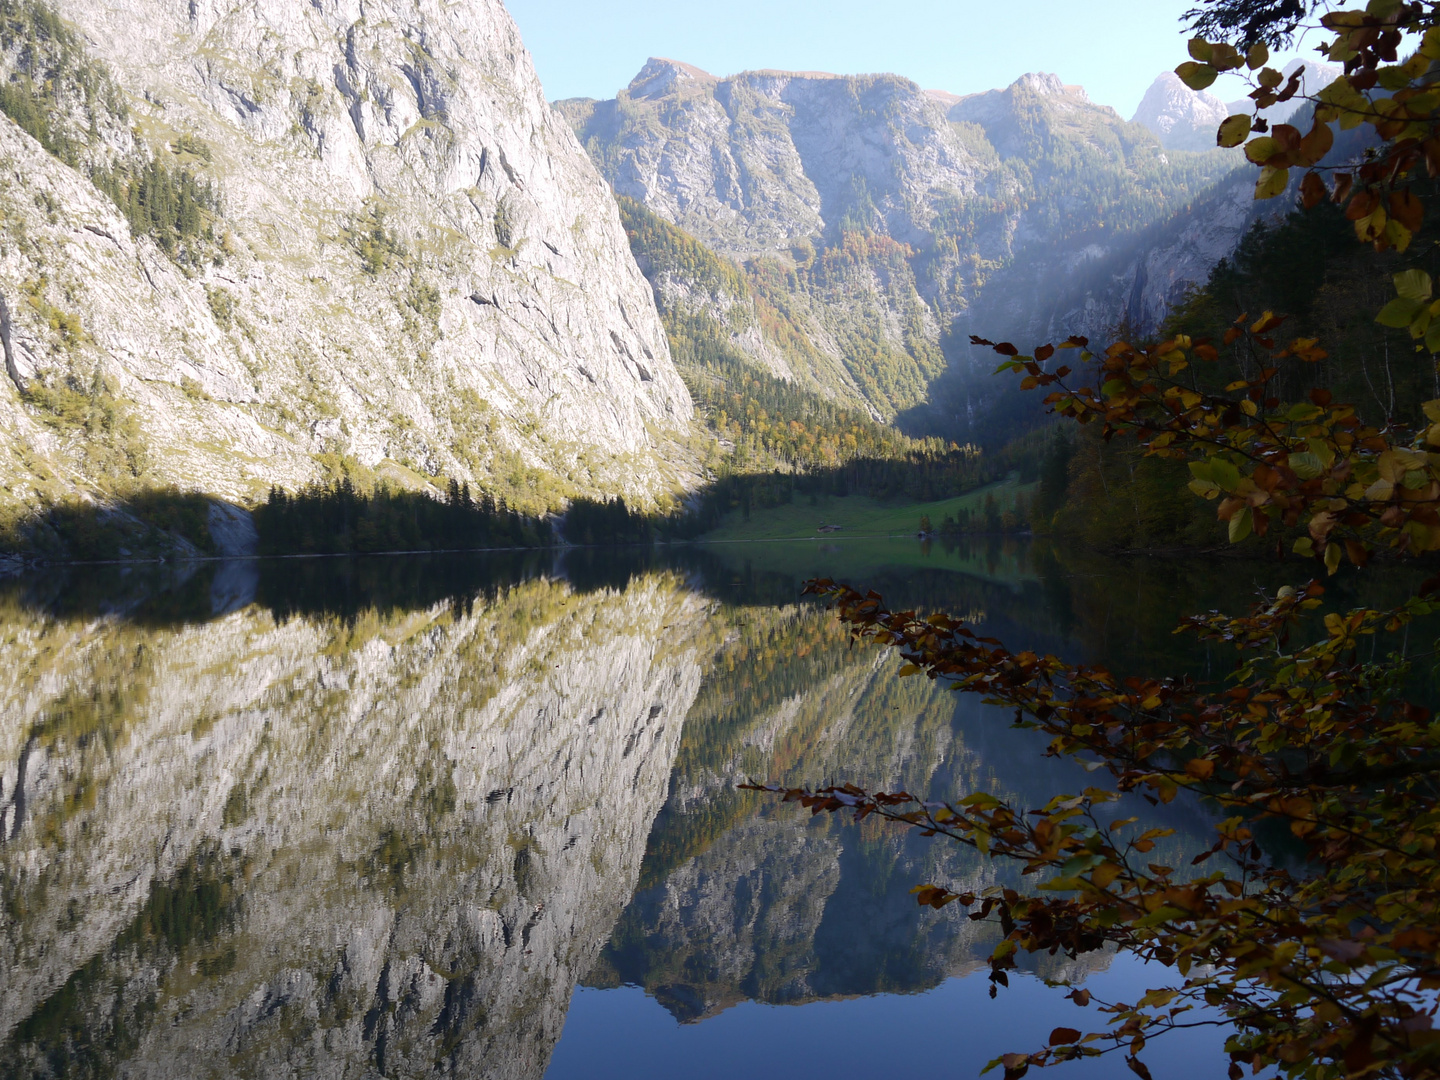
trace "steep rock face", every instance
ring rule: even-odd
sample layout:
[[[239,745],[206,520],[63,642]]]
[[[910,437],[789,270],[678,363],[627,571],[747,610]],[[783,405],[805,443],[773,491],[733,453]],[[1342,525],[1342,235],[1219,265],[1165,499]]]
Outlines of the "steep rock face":
[[[97,479],[176,483],[236,498],[252,497],[271,483],[299,484],[322,475],[322,463],[348,459],[412,485],[440,475],[510,486],[511,497],[536,505],[578,492],[617,490],[645,502],[692,479],[683,449],[693,406],[673,367],[648,287],[633,263],[609,193],[563,122],[546,105],[528,56],[499,0],[331,0],[307,5],[247,0],[58,1],[59,11],[112,74],[124,122],[102,124],[72,169],[7,121],[0,121],[5,236],[0,273],[12,384],[0,391],[10,497],[32,500],[36,489],[75,489]],[[203,259],[176,258],[140,234],[86,176],[94,166],[134,152],[190,171],[220,192]],[[125,435],[100,437],[54,404],[60,391],[104,396],[127,423]]]
[[[557,104],[587,141],[596,139],[607,174],[618,192],[636,199],[720,252],[740,260],[757,255],[788,253],[791,245],[832,231],[846,214],[862,209],[897,240],[923,242],[938,199],[972,190],[980,168],[974,156],[947,130],[940,107],[906,80],[893,76],[848,77],[756,71],[721,80],[675,61],[653,58],[616,100],[605,102],[570,101]]]
[[[929,302],[936,289],[910,266],[911,246],[927,245],[936,216],[974,189],[982,164],[945,121],[942,108],[908,81],[894,76],[843,77],[810,73],[752,72],[721,80],[675,61],[652,59],[625,91],[609,102],[578,100],[557,102],[619,195],[629,196],[734,261],[759,260],[767,270],[753,282],[815,348],[812,356],[789,354],[790,368],[829,393],[864,401],[887,417],[922,397],[924,382],[941,364],[936,346],[942,328]],[[844,233],[873,234],[881,242],[844,249]],[[876,353],[885,354],[879,366],[904,369],[898,381],[875,375]],[[764,346],[751,350],[758,363],[773,371]],[[786,282],[792,271],[808,280]],[[826,262],[830,248],[843,249]]]
[[[1159,75],[1146,92],[1131,122],[1141,124],[1155,134],[1167,149],[1207,150],[1216,146],[1216,131],[1219,125],[1230,113],[1229,106],[1209,93],[1192,91],[1172,72],[1166,72]]]
[[[255,605],[202,625],[153,632],[121,622],[62,622],[7,607],[0,759],[0,964],[0,1072],[42,1076],[59,1067],[138,1076],[458,1076],[539,1079],[559,1034],[574,984],[589,968],[634,885],[651,820],[662,801],[684,718],[698,689],[708,605],[669,574],[636,578],[625,592],[574,593],[562,584],[535,580],[470,610],[447,605],[388,616],[280,622]]]

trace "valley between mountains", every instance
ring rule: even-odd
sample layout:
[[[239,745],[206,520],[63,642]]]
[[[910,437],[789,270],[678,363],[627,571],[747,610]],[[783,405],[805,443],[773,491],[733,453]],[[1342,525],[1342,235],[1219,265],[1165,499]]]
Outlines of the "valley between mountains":
[[[761,71],[720,78],[678,61],[654,59],[614,99],[548,102],[515,26],[498,0],[333,0],[307,5],[234,0],[2,0],[0,11],[0,326],[7,376],[0,385],[0,528],[10,551],[76,555],[76,514],[123,526],[117,553],[254,551],[249,513],[272,490],[341,483],[445,496],[457,484],[536,522],[582,497],[674,514],[725,474],[834,468],[856,458],[994,451],[1040,416],[993,378],[968,336],[1033,338],[1155,329],[1257,220],[1248,177],[1232,152],[1202,149],[1201,135],[1225,106],[1159,79],[1133,123],[1051,75],[1028,74],[1007,88],[961,98],[895,77]],[[152,491],[168,492],[185,512],[146,510]]]

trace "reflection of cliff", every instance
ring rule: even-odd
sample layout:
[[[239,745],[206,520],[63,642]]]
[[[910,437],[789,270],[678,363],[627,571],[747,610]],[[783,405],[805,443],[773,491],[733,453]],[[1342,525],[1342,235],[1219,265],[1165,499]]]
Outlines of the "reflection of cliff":
[[[670,797],[652,832],[638,890],[588,981],[592,985],[641,984],[681,1020],[701,1019],[743,999],[789,1004],[824,997],[923,990],[984,963],[997,931],[969,920],[957,906],[939,913],[918,909],[910,889],[929,880],[980,890],[1011,874],[956,845],[932,841],[873,819],[860,827],[732,790],[750,776],[791,784],[847,782],[945,797],[986,789],[1035,805],[1076,784],[1070,766],[1042,759],[1043,741],[1009,728],[1006,716],[922,678],[899,679],[899,660],[863,646],[852,651],[832,618],[815,609],[750,613],[717,658],[686,723]],[[1105,959],[1096,956],[1066,972],[1077,976]],[[1061,975],[1057,961],[1045,973]]]
[[[211,622],[158,630],[117,622],[58,621],[11,606],[0,613],[0,971],[0,1073],[7,1075],[225,1075],[390,1076],[453,1072],[470,1077],[540,1077],[559,1033],[574,981],[588,969],[634,885],[650,821],[663,799],[682,724],[700,685],[699,652],[709,606],[668,574],[637,577],[626,591],[581,595],[547,580],[515,586],[492,603],[282,623],[254,605]]]

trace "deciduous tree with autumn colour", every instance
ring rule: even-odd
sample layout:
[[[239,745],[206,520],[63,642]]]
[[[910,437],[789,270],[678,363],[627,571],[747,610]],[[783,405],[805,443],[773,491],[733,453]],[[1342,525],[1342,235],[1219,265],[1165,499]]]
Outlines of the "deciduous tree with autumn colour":
[[[1252,312],[1213,342],[1177,335],[1158,343],[1097,346],[1079,338],[1030,350],[980,340],[1060,417],[1133,442],[1147,455],[1187,463],[1194,497],[1211,500],[1231,540],[1273,540],[1297,569],[1297,580],[1240,617],[1209,613],[1184,619],[1179,631],[1235,649],[1237,669],[1219,689],[1181,677],[1121,678],[1101,668],[1008,649],[948,615],[888,611],[881,597],[822,580],[808,587],[831,601],[856,636],[903,653],[903,674],[938,679],[1013,711],[1017,723],[1048,735],[1050,753],[1079,759],[1097,779],[1093,786],[1026,808],[980,792],[952,803],[849,786],[774,791],[813,810],[889,819],[1022,864],[1037,886],[961,895],[936,884],[916,889],[921,905],[964,905],[974,919],[998,921],[1004,936],[990,960],[992,982],[1004,986],[1022,951],[1078,955],[1109,947],[1129,950],[1170,973],[1169,985],[1132,1002],[1102,1002],[1080,988],[1069,993],[1090,1021],[1054,1030],[1046,1047],[1018,1048],[991,1064],[1016,1079],[1034,1067],[1113,1053],[1146,1078],[1145,1048],[1168,1031],[1224,1019],[1232,1078],[1268,1069],[1306,1080],[1440,1077],[1440,719],[1408,697],[1396,666],[1362,660],[1358,644],[1440,611],[1440,576],[1393,609],[1324,610],[1324,581],[1346,561],[1363,568],[1377,554],[1420,559],[1440,550],[1440,400],[1403,423],[1371,424],[1323,388],[1287,401],[1277,388],[1309,382],[1282,376],[1326,356],[1319,339],[1287,337],[1283,313]],[[1225,72],[1249,73],[1253,113],[1227,118],[1216,137],[1258,166],[1256,198],[1296,197],[1307,207],[1328,199],[1343,206],[1361,243],[1406,252],[1426,214],[1417,186],[1440,174],[1440,4],[1381,0],[1347,10],[1296,0],[1216,0],[1190,14],[1201,31],[1177,75],[1199,90]],[[1128,793],[1159,803],[1194,797],[1222,809],[1212,844],[1184,868],[1150,861],[1165,831],[1105,809]],[[1305,125],[1268,124],[1259,112],[1281,102],[1302,103],[1303,79],[1270,68],[1268,48],[1305,29],[1307,18],[1344,75],[1314,95]],[[1394,299],[1377,316],[1383,324],[1410,329],[1416,364],[1433,365],[1440,348],[1440,291],[1421,269],[1397,274]],[[1369,126],[1374,146],[1357,161],[1330,161],[1335,132]],[[1303,862],[1269,858],[1256,836],[1280,826],[1305,848]],[[1216,378],[1226,350],[1259,359],[1240,380]]]

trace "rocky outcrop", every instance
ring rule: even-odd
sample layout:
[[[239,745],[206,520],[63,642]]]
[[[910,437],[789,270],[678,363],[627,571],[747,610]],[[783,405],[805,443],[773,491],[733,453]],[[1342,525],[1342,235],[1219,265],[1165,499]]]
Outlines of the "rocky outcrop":
[[[624,590],[582,594],[543,579],[515,587],[492,602],[332,620],[305,617],[280,622],[256,605],[199,625],[151,631],[123,621],[66,621],[8,608],[0,737],[0,965],[0,1072],[44,1076],[61,1067],[142,1076],[465,1076],[539,1080],[558,1036],[575,982],[588,970],[633,887],[652,818],[662,802],[684,718],[698,689],[707,604],[670,574],[649,574]]]
[[[8,305],[8,385],[0,396],[6,498],[19,502],[124,483],[175,484],[245,501],[274,483],[297,486],[345,463],[410,486],[449,476],[496,488],[531,509],[583,492],[621,492],[643,503],[694,482],[685,443],[693,406],[673,367],[649,288],[632,261],[610,194],[565,124],[549,109],[516,29],[498,0],[452,5],[433,0],[327,0],[317,3],[55,0],[81,48],[107,67],[111,98],[77,153],[49,151],[7,119],[0,119],[1,294]],[[137,225],[114,167],[182,169],[219,194],[196,243],[173,251]]]
[[[924,243],[939,201],[971,192],[981,169],[976,157],[947,129],[941,108],[906,80],[893,76],[845,77],[756,71],[721,80],[675,61],[652,58],[617,100],[606,102],[569,101],[556,103],[586,141],[596,143],[615,190],[640,202],[721,253],[740,260],[757,255],[788,254],[795,243],[832,234],[850,213],[854,229],[874,225],[901,242]]]

